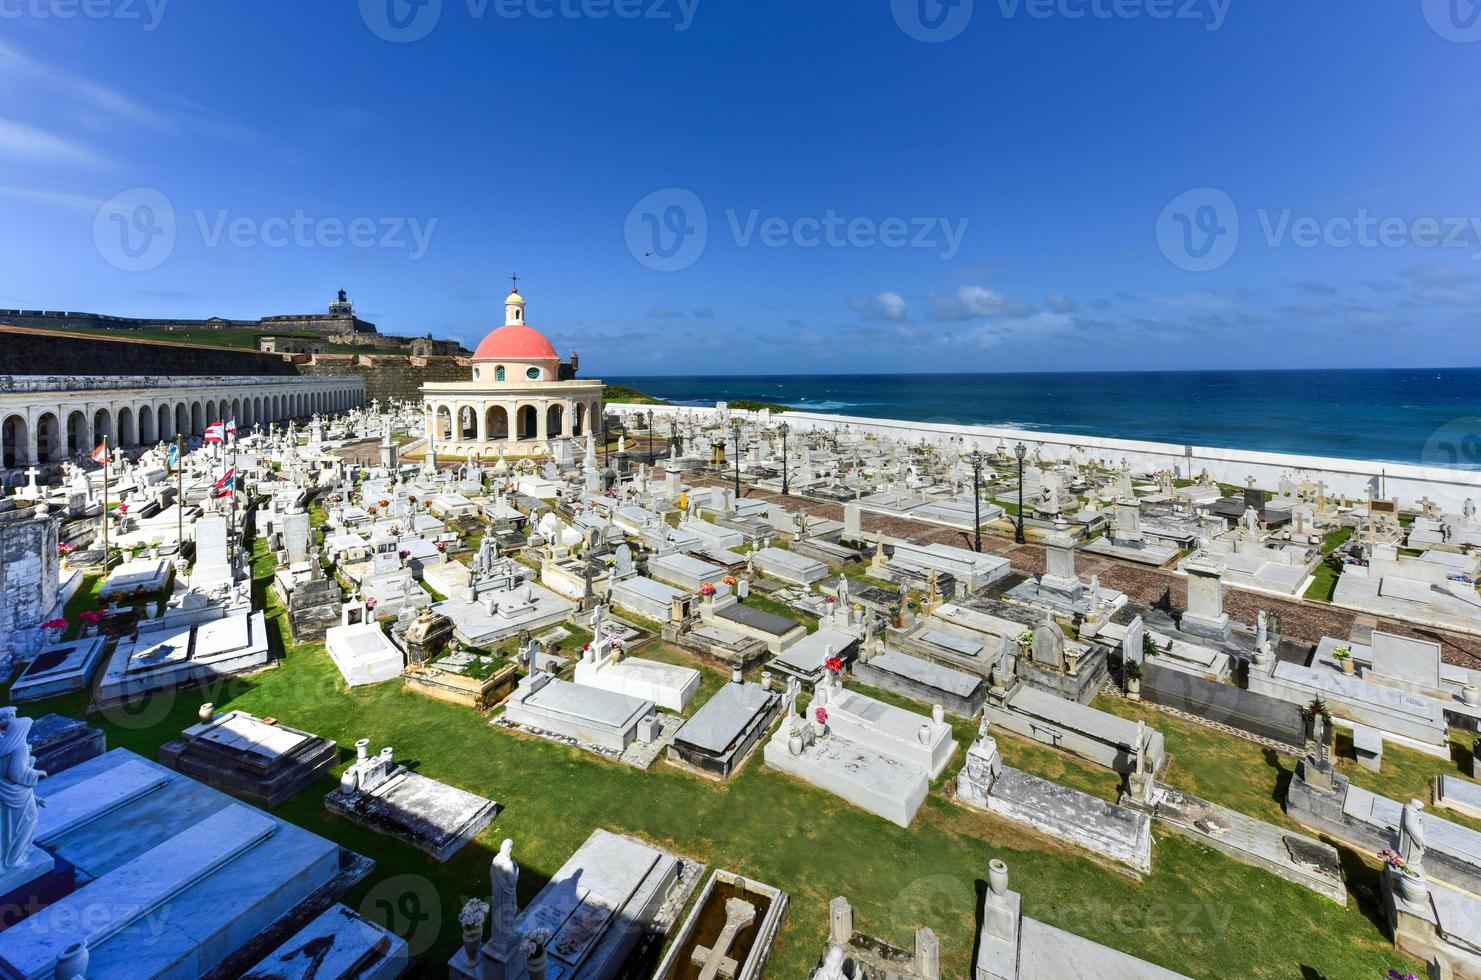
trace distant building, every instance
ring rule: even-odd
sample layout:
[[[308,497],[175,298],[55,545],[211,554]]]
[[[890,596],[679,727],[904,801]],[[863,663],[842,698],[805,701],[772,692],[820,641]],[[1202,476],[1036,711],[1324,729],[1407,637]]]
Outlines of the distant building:
[[[317,354],[324,353],[328,346],[324,341],[312,338],[300,337],[261,336],[257,338],[257,349],[265,353],[288,354]]]

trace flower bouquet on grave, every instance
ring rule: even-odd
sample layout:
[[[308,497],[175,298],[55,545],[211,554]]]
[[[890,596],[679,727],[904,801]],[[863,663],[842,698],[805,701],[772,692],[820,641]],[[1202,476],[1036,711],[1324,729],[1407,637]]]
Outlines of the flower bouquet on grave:
[[[1419,872],[1412,868],[1404,858],[1396,851],[1390,848],[1377,853],[1377,856],[1391,868],[1406,878],[1417,881],[1421,876]]]
[[[376,607],[379,601],[372,597],[365,600],[365,609],[368,611],[373,611]]]
[[[552,937],[551,931],[544,928],[536,928],[523,935],[520,942],[520,949],[526,959],[526,972],[531,976],[544,976],[547,968],[547,959],[546,948]]]
[[[701,585],[699,592],[702,597],[707,598],[712,598],[716,593],[716,587],[711,583],[706,582]]]
[[[1338,646],[1332,652],[1333,658],[1345,674],[1355,674],[1355,663],[1352,653],[1351,648],[1347,646]]]
[[[1383,980],[1419,980],[1414,973],[1401,973],[1397,970],[1393,969],[1389,969],[1385,975]]]
[[[727,575],[722,578],[722,583],[733,588],[737,583],[737,578],[732,575]]]
[[[818,706],[813,709],[813,728],[816,735],[821,736],[826,733],[826,727],[829,715],[825,707]]]
[[[825,668],[829,671],[837,678],[842,672],[844,668],[844,662],[841,657],[833,656],[826,659],[824,664]]]
[[[477,962],[478,946],[482,939],[484,926],[490,910],[489,904],[482,899],[474,898],[467,901],[457,916],[462,929],[465,957],[470,962]]]
[[[1023,629],[1017,637],[1017,644],[1023,647],[1027,647],[1031,645],[1033,640],[1033,631],[1029,629]]]

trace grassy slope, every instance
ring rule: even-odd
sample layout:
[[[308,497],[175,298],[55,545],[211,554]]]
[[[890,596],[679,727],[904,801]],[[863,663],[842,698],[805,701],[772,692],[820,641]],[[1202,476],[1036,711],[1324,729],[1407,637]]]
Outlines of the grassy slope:
[[[394,683],[346,691],[320,643],[292,645],[279,605],[266,589],[273,562],[258,543],[254,570],[259,601],[267,607],[276,643],[287,645],[281,668],[204,691],[90,719],[108,732],[109,743],[149,755],[192,720],[201,701],[243,709],[337,739],[346,765],[357,737],[396,747],[397,756],[424,774],[493,797],[505,807],[493,827],[446,864],[325,813],[321,795],[334,785],[327,780],[278,808],[279,815],[376,859],[377,869],[346,901],[392,922],[422,958],[418,975],[446,975],[441,965],[458,944],[456,912],[464,900],[487,889],[487,866],[501,838],[513,837],[522,866],[521,899],[526,902],[597,826],[637,834],[668,848],[785,888],[794,897],[768,975],[786,978],[805,976],[822,947],[828,899],[844,893],[854,902],[860,927],[907,946],[916,926],[929,923],[941,937],[944,975],[958,978],[969,973],[978,901],[989,856],[1007,859],[1029,915],[1196,977],[1374,977],[1394,966],[1415,967],[1390,949],[1373,907],[1371,872],[1352,861],[1353,884],[1368,897],[1344,910],[1305,890],[1177,837],[1159,837],[1152,876],[1139,884],[1056,842],[990,816],[963,811],[941,796],[963,758],[960,751],[907,831],[766,768],[756,756],[732,782],[717,785],[658,763],[646,774],[554,743],[496,730],[470,710],[409,694]],[[1290,760],[1269,761],[1258,747],[1168,717],[1148,714],[1167,737],[1175,782],[1267,819],[1283,821],[1274,799]],[[1111,800],[1117,792],[1115,777],[1052,750],[999,735],[1007,762]],[[1418,790],[1428,776],[1395,751],[1388,789]],[[61,698],[34,708],[81,714],[81,698]],[[706,668],[701,702],[724,681],[719,671]],[[642,655],[686,663],[680,651],[650,647]],[[1107,698],[1107,709],[1136,714],[1148,709]],[[976,725],[956,722],[958,742],[968,744]]]

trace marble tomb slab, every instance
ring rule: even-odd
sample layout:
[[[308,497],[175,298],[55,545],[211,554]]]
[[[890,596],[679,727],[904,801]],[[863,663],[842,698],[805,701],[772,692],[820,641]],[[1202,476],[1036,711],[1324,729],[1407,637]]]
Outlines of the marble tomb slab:
[[[400,676],[403,666],[403,656],[375,622],[330,627],[325,634],[326,650],[348,686],[352,687],[383,682]]]
[[[244,974],[240,980],[394,980],[408,969],[409,959],[406,941],[343,904],[335,903],[315,918]]]
[[[368,792],[358,787],[348,792],[343,785],[325,796],[325,808],[368,829],[394,837],[431,855],[444,863],[493,821],[499,810],[498,804],[491,800],[410,771],[401,766]]]
[[[12,684],[9,693],[11,702],[19,703],[85,690],[105,652],[106,640],[103,636],[93,636],[60,643],[43,648]]]

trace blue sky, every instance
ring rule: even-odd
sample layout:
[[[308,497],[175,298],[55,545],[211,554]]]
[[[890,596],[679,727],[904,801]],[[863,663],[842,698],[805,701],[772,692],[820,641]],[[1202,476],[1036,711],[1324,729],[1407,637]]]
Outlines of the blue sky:
[[[155,0],[0,0],[0,305],[146,315],[246,317],[320,309],[341,286],[385,332],[454,336],[471,345],[500,322],[510,272],[520,274],[532,322],[594,375],[1343,366],[1448,366],[1481,364],[1481,166],[1481,28],[1470,0],[956,0],[818,0],[812,4],[694,0],[362,0],[190,4]]]

